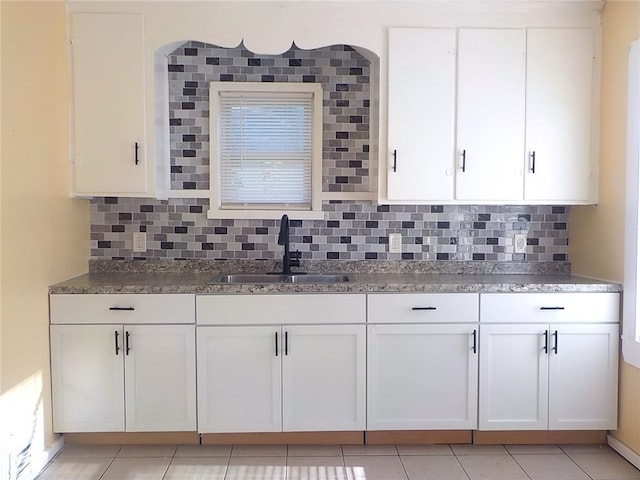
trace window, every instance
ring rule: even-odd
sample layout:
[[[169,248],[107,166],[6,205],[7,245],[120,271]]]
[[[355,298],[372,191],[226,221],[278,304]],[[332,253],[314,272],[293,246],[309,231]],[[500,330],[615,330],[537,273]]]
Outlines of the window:
[[[626,185],[624,284],[623,323],[623,339],[622,343],[623,357],[626,362],[640,368],[640,283],[637,278],[640,271],[640,207],[640,85],[640,39],[631,44],[629,59],[627,154]]]
[[[208,218],[279,218],[285,211],[295,211],[296,218],[322,218],[320,195],[321,183],[322,92],[320,84],[270,83],[244,83],[210,82],[211,207]]]

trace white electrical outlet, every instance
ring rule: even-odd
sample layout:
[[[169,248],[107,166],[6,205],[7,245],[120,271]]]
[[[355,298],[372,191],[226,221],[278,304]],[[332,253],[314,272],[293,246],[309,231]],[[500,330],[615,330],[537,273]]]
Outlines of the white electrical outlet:
[[[388,240],[389,248],[389,253],[402,253],[402,235],[399,233],[391,233]]]
[[[525,234],[515,234],[514,237],[514,253],[526,253],[527,241],[527,235]]]
[[[145,252],[146,250],[146,233],[144,232],[134,232],[133,235],[133,252]]]

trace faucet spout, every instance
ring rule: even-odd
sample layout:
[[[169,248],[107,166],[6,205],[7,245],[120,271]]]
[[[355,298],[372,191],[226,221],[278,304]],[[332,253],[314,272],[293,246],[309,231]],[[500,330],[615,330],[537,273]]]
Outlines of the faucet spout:
[[[292,266],[296,267],[300,266],[300,252],[290,252],[290,226],[288,217],[285,213],[281,218],[280,229],[278,237],[278,245],[284,245],[283,264],[282,274],[290,274]]]
[[[280,225],[280,229],[278,239],[278,245],[284,245],[287,251],[289,247],[289,220],[288,215],[284,214],[281,219]]]

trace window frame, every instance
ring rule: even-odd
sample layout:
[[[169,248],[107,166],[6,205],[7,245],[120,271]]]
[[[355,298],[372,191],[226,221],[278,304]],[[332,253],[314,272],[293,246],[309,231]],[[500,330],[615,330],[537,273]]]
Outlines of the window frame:
[[[322,85],[318,83],[266,82],[210,82],[209,99],[210,111],[209,115],[210,151],[210,207],[207,213],[208,219],[278,219],[285,213],[291,213],[297,219],[324,219],[322,208],[322,172],[323,94]],[[220,92],[273,93],[309,93],[313,95],[312,129],[311,182],[311,208],[305,210],[289,208],[284,204],[274,204],[273,208],[229,207],[223,208],[222,204],[221,185],[219,129]]]
[[[640,270],[640,154],[640,38],[630,45],[629,54],[628,89],[627,134],[625,220],[624,275],[624,289],[622,351],[624,361],[640,369],[640,283],[638,277]]]

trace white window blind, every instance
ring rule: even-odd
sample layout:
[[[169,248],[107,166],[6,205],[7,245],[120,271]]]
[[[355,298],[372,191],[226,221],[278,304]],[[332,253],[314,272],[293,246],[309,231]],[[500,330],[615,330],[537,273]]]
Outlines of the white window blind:
[[[314,102],[313,93],[279,92],[256,92],[220,91],[219,95],[218,130],[220,177],[220,204],[222,208],[243,208],[249,205],[253,208],[274,208],[282,206],[293,209],[311,209],[312,196],[313,110]]]

